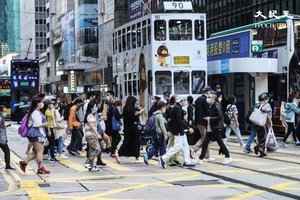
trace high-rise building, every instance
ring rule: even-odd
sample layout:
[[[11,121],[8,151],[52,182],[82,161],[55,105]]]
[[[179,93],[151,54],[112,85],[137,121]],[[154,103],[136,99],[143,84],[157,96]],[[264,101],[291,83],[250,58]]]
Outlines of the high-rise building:
[[[252,23],[254,23],[256,19],[254,17],[260,10],[264,15],[268,16],[269,11],[276,10],[278,15],[282,15],[283,11],[286,10],[293,14],[300,14],[300,0],[238,0],[192,0],[197,7],[198,11],[207,12],[208,33],[212,33],[236,27]]]
[[[47,46],[47,42],[46,35],[48,27],[46,25],[46,0],[21,0],[20,15],[20,24],[21,28],[20,29],[21,37],[20,39],[21,43],[21,47],[20,56],[24,58],[25,57],[32,59],[38,58],[40,54],[46,50]]]

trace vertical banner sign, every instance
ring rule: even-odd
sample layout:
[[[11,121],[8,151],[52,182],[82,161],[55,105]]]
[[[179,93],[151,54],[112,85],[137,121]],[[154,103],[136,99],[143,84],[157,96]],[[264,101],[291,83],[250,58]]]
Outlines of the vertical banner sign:
[[[76,78],[75,73],[72,69],[72,71],[70,71],[70,83],[69,92],[70,92],[73,93],[71,92],[76,92]]]

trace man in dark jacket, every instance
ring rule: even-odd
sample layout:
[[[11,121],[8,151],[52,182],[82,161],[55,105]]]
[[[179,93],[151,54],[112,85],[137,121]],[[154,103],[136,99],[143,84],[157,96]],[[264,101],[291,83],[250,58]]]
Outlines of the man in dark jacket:
[[[203,89],[202,94],[195,102],[195,123],[198,129],[200,134],[200,138],[192,148],[192,155],[193,153],[195,157],[198,157],[200,152],[199,153],[200,148],[201,150],[202,144],[206,135],[206,132],[207,122],[204,118],[208,115],[208,112],[209,106],[207,102],[207,96],[211,88],[208,87]],[[209,158],[209,151],[207,151],[206,156],[206,158]]]
[[[168,150],[165,155],[163,155],[160,159],[160,163],[163,168],[167,167],[166,166],[166,163],[176,154],[180,152],[182,152],[184,157],[184,165],[187,166],[195,166],[195,162],[192,161],[190,157],[189,145],[187,139],[187,137],[184,131],[186,124],[184,121],[184,112],[181,105],[177,103],[176,102],[176,98],[174,95],[170,100],[170,107],[168,111],[168,128],[174,137],[174,145],[170,148]]]
[[[207,98],[208,108],[208,112],[207,116],[203,118],[203,119],[207,121],[207,126],[206,128],[207,132],[202,145],[202,151],[200,157],[199,157],[201,162],[205,157],[210,141],[216,141],[220,147],[222,152],[226,155],[225,156],[224,164],[229,164],[231,161],[230,155],[228,150],[222,139],[222,135],[224,130],[224,117],[221,106],[220,104],[216,102],[216,98],[217,96],[216,92],[212,91],[208,93]]]

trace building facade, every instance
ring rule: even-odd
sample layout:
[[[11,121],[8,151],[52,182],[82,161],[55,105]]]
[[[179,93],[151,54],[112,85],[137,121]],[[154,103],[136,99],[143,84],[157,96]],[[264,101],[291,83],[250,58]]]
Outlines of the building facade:
[[[282,15],[283,11],[286,10],[293,14],[300,14],[300,1],[296,0],[193,0],[196,7],[199,12],[206,12],[208,19],[208,29],[209,33],[212,33],[236,27],[248,24],[254,23],[257,19],[253,16],[256,15],[258,11],[261,11],[264,15],[268,16],[270,10],[276,10],[278,15]]]

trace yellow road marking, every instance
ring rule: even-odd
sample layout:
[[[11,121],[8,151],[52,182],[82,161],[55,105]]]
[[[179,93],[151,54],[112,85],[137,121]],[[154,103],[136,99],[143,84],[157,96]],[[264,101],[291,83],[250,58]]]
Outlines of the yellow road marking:
[[[133,170],[123,165],[118,164],[110,160],[104,159],[103,158],[104,163],[108,164],[106,165],[113,169],[119,171],[124,171],[128,172],[129,171],[133,171]]]
[[[61,159],[60,161],[59,159],[59,163],[60,163],[65,166],[69,168],[73,169],[79,172],[83,172],[88,171],[83,165],[77,163],[70,160],[65,159]]]
[[[103,193],[89,196],[88,197],[80,198],[82,200],[97,200],[102,197],[113,195],[115,194],[124,192],[134,190],[142,189],[147,187],[150,186],[166,185],[167,184],[174,181],[185,180],[190,179],[195,177],[199,177],[200,174],[198,173],[192,173],[192,175],[188,176],[184,176],[174,179],[166,181],[159,181],[152,183],[143,183],[127,187],[118,189],[111,190]]]
[[[50,200],[52,199],[47,192],[43,190],[39,187],[37,182],[35,181],[25,181],[21,183],[21,189],[22,189],[28,194],[29,198],[29,199],[34,200]]]
[[[241,194],[235,196],[231,198],[226,199],[228,200],[245,200],[255,196],[261,195],[261,194],[265,193],[265,191],[259,190],[255,190]],[[286,182],[284,183],[278,184],[271,187],[273,189],[277,190],[282,191],[286,189],[290,186],[298,183],[294,182]]]

